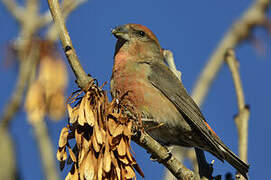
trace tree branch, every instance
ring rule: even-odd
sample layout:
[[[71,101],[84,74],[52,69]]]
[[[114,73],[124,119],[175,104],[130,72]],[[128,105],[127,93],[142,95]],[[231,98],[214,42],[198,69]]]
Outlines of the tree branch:
[[[43,119],[33,123],[32,124],[35,134],[37,142],[40,152],[41,160],[44,170],[44,174],[47,180],[59,180],[60,178],[57,170],[56,163],[55,152],[52,144],[47,131],[47,127],[45,122],[44,119]]]
[[[248,122],[250,114],[249,107],[245,103],[244,93],[243,90],[239,72],[238,67],[238,63],[235,56],[233,49],[228,49],[225,55],[225,61],[226,61],[231,72],[235,88],[239,112],[235,117],[235,122],[238,130],[239,144],[239,153],[240,157],[243,161],[247,162],[247,158],[248,138]]]
[[[144,132],[138,132],[137,134],[132,137],[133,141],[134,141],[139,145],[145,149],[155,157],[158,157],[158,162],[162,163],[176,178],[181,180],[184,179],[200,179],[199,176],[192,171],[188,169],[178,160],[172,155],[168,151],[166,148],[161,145],[151,137],[147,134]]]
[[[49,7],[52,14],[53,19],[58,29],[61,42],[62,42],[62,46],[69,63],[76,77],[78,86],[82,89],[85,89],[86,85],[91,82],[92,78],[86,74],[82,66],[81,65],[77,55],[73,46],[69,35],[65,25],[64,19],[61,12],[59,5],[58,0],[48,0]]]
[[[213,81],[220,69],[223,63],[225,51],[229,48],[234,48],[244,40],[250,36],[253,28],[257,26],[264,26],[267,19],[265,14],[267,10],[271,3],[271,0],[257,0],[251,6],[235,24],[228,31],[220,42],[218,46],[214,51],[200,75],[196,83],[192,93],[192,97],[199,106],[202,104]]]
[[[20,7],[14,0],[2,0],[2,2],[6,7],[8,10],[12,15],[18,22],[21,22],[23,17],[24,12],[24,8]]]

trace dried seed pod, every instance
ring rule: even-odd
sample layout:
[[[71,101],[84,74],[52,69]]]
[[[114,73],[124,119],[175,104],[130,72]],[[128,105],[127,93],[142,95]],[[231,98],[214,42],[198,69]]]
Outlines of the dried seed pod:
[[[112,136],[115,137],[116,137],[123,133],[124,127],[122,124],[119,124],[113,132]]]
[[[77,162],[77,159],[71,148],[68,146],[69,153],[71,158],[73,162]]]
[[[124,156],[126,153],[126,144],[124,140],[124,138],[121,138],[120,142],[117,148],[117,149],[119,156]]]
[[[65,146],[66,146],[66,145],[68,141],[68,139],[69,131],[67,127],[63,127],[65,128],[62,128],[59,139],[58,146],[61,148]]]
[[[59,148],[57,152],[57,157],[58,161],[65,161],[67,158],[67,154],[66,149],[64,146],[63,148]]]

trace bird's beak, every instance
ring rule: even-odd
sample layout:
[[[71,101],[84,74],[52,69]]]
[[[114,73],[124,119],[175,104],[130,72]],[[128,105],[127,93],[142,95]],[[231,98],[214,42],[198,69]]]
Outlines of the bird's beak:
[[[118,26],[111,30],[111,34],[112,34],[118,39],[122,38],[120,39],[128,40],[129,38],[129,29],[124,25],[120,25],[122,26]]]

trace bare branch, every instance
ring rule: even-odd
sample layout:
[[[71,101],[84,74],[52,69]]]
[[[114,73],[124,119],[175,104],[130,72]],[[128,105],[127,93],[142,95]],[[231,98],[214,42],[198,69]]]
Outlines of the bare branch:
[[[208,61],[208,62],[200,75],[196,83],[192,93],[193,98],[198,105],[201,105],[205,98],[213,81],[220,69],[223,63],[224,55],[228,48],[235,48],[239,44],[245,39],[251,35],[251,31],[254,27],[259,26],[263,26],[265,22],[266,18],[265,14],[267,9],[271,3],[271,0],[257,0],[243,15],[240,19],[236,21],[236,22],[225,35],[214,52],[213,53]]]
[[[63,14],[64,19],[66,20],[71,13],[73,11],[80,5],[85,2],[87,1],[85,0],[64,0],[62,4]],[[57,26],[56,28],[55,24],[52,24],[51,27],[50,26],[47,32],[47,36],[46,34],[48,40],[52,41],[56,41],[57,40],[59,36],[58,35]],[[49,11],[50,15],[49,13],[50,17],[51,20],[52,18],[51,19],[51,14]]]
[[[63,0],[61,4],[61,7],[64,19],[66,19],[72,11],[74,11],[78,6],[87,1],[88,0]],[[46,26],[47,25],[51,23],[53,19],[52,20],[52,16],[50,10],[47,10],[40,18],[40,27]],[[49,29],[47,35],[48,36],[50,40],[51,35],[49,34],[53,34],[56,33],[53,31],[56,31],[54,27],[55,25],[53,24]],[[56,35],[52,35],[54,36]],[[55,39],[54,37],[53,39]],[[51,32],[52,31],[54,32]],[[57,34],[58,36],[58,33]]]
[[[48,180],[58,180],[60,179],[59,174],[58,174],[55,160],[56,160],[55,156],[55,151],[49,137],[46,124],[44,120],[40,120],[40,121],[33,123],[32,122],[33,127],[36,137],[38,145],[40,152],[41,157],[44,170],[44,174]]]
[[[161,162],[164,166],[168,168],[173,175],[178,179],[182,180],[183,179],[199,179],[199,176],[192,171],[188,169],[178,160],[170,153],[169,153],[167,149],[161,145],[151,137],[147,134],[143,132],[139,132],[134,136],[132,137],[135,142],[139,145],[145,149],[155,157],[157,157],[159,162]]]
[[[23,99],[24,92],[28,84],[29,79],[33,70],[35,69],[35,65],[37,60],[36,52],[33,51],[35,50],[32,50],[28,58],[27,58],[20,63],[20,68],[17,82],[16,87],[11,98],[4,109],[3,113],[0,119],[1,127],[7,128],[14,115],[16,114],[19,109],[21,103]]]
[[[66,28],[63,16],[62,16],[58,1],[59,0],[48,0],[49,7],[52,14],[53,19],[58,29],[59,34],[62,44],[63,49],[70,65],[76,77],[78,86],[83,90],[92,79],[91,77],[86,74],[83,68],[80,63],[77,55],[71,41],[70,37]]]
[[[227,63],[232,74],[234,84],[236,92],[237,99],[239,112],[236,116],[235,118],[235,122],[238,130],[239,140],[239,153],[240,157],[243,161],[247,162],[248,134],[248,122],[250,114],[249,107],[245,104],[245,100],[242,85],[238,68],[238,63],[235,57],[235,52],[231,49],[229,49],[226,53],[225,59]]]
[[[163,50],[163,54],[165,59],[164,59],[168,65],[171,71],[177,76],[180,81],[182,81],[181,78],[181,72],[176,69],[175,61],[174,60],[173,53],[169,50]]]
[[[24,8],[20,7],[14,0],[2,0],[2,2],[6,7],[15,19],[19,22],[21,22],[23,17],[24,12]]]

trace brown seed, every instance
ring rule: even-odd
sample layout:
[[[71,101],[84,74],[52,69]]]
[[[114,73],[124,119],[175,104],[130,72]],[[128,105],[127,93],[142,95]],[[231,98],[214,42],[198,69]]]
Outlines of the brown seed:
[[[104,160],[103,164],[103,168],[106,173],[108,173],[110,171],[111,165],[111,156],[109,150],[109,146],[108,144],[105,148],[104,156],[103,160]]]
[[[91,138],[92,140],[92,144],[95,151],[98,152],[100,151],[100,147],[98,143],[97,142],[96,138],[93,136]]]
[[[87,99],[85,103],[85,107],[84,109],[87,123],[91,126],[93,126],[95,121],[95,118],[94,113],[90,105],[90,103]]]
[[[117,147],[118,154],[121,156],[124,156],[126,153],[126,144],[123,138],[121,138],[119,145]]]
[[[60,161],[64,161],[68,158],[67,157],[66,147],[62,147],[64,148],[59,148],[57,152],[57,156],[56,154],[57,157],[57,160]]]
[[[114,131],[117,127],[118,125],[115,121],[114,119],[110,118],[108,120],[108,128],[111,135],[113,135]]]
[[[135,177],[135,173],[132,167],[130,166],[125,166],[126,173],[125,176],[126,179],[131,179]]]
[[[123,133],[124,126],[120,124],[119,124],[113,132],[112,136],[115,137]]]
[[[86,99],[85,96],[84,96],[81,101],[79,108],[78,117],[78,121],[79,125],[84,126],[84,124],[86,121],[84,111],[85,103]]]
[[[58,145],[60,148],[64,147],[67,143],[68,139],[67,138],[69,134],[69,131],[67,127],[63,127],[65,128],[62,128],[59,139]]]
[[[94,128],[94,133],[93,133],[95,136],[98,144],[102,145],[103,143],[103,141],[102,132],[101,132],[99,127],[97,123],[95,123]]]
[[[76,156],[75,155],[70,147],[68,146],[69,153],[71,158],[73,162],[77,162]]]

